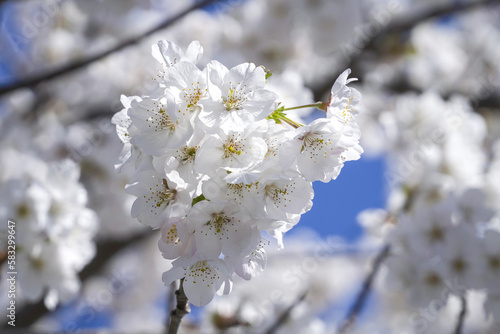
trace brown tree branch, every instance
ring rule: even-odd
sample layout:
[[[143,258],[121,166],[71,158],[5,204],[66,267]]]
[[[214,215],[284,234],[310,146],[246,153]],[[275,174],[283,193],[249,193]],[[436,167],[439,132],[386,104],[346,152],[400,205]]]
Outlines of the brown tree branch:
[[[44,82],[54,79],[84,67],[109,55],[135,44],[145,38],[157,32],[170,26],[184,17],[194,10],[200,9],[212,4],[223,1],[224,0],[202,0],[204,1],[197,2],[193,5],[180,13],[171,18],[167,19],[139,35],[126,40],[111,48],[102,52],[84,59],[61,67],[52,71],[29,77],[7,85],[0,86],[0,96],[18,89],[32,87]]]
[[[267,331],[266,334],[272,334],[276,332],[286,321],[289,317],[293,309],[303,301],[307,293],[307,291],[302,292],[295,301],[280,315]]]
[[[464,294],[460,296],[461,300],[461,308],[460,312],[458,316],[457,323],[455,329],[453,333],[456,334],[462,334],[463,326],[465,318],[467,311],[467,301],[465,295],[466,294]]]
[[[385,245],[381,251],[377,256],[374,261],[373,266],[367,277],[365,279],[363,283],[362,288],[357,297],[353,305],[349,311],[346,317],[339,328],[338,333],[341,334],[347,333],[349,329],[354,323],[359,314],[362,310],[370,293],[373,282],[380,267],[383,262],[388,256],[390,251],[390,245]]]
[[[327,78],[322,82],[311,87],[316,101],[320,101],[324,95],[329,92],[335,81],[345,68],[355,68],[360,60],[364,56],[371,50],[380,52],[379,41],[392,34],[407,32],[419,24],[432,19],[452,14],[459,13],[481,6],[485,6],[497,3],[500,3],[500,0],[489,0],[473,1],[471,0],[466,2],[450,2],[439,5],[433,5],[425,9],[395,18],[386,26],[381,28],[379,32],[372,35],[354,52],[346,56],[346,61],[340,65],[336,72]]]
[[[177,334],[182,318],[186,315],[190,313],[190,308],[188,299],[184,292],[183,286],[184,278],[180,280],[180,285],[179,289],[175,292],[177,303],[176,308],[171,311],[170,318],[170,322],[167,333],[170,334]]]
[[[470,97],[470,101],[473,108],[478,110],[483,109],[492,109],[496,110],[500,109],[500,95],[498,92],[498,86],[494,82],[490,82],[480,89],[483,91],[473,93]],[[400,94],[411,91],[418,94],[423,94],[423,90],[413,85],[404,77],[400,77],[397,81],[389,82],[385,87],[389,93]],[[441,94],[444,100],[446,100],[453,96],[457,92],[449,92]]]

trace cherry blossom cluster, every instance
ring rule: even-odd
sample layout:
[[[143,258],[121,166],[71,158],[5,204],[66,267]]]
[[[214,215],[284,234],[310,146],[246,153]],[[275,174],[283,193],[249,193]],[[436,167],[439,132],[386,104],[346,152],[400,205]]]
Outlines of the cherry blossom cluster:
[[[22,152],[4,145],[0,155],[0,216],[3,221],[11,220],[15,223],[16,233],[16,269],[21,274],[17,275],[21,296],[35,302],[43,297],[47,309],[54,309],[58,303],[67,301],[77,293],[80,287],[79,272],[95,255],[95,246],[92,239],[97,232],[98,218],[94,211],[86,207],[87,201],[87,192],[79,182],[80,170],[77,164],[68,159],[47,163],[32,152]],[[6,249],[7,238],[2,238],[0,242],[1,249]],[[4,234],[7,224],[3,224],[0,233]]]
[[[489,162],[483,146],[486,140],[487,130],[484,118],[472,110],[467,100],[456,95],[447,102],[430,90],[420,96],[408,95],[397,98],[396,109],[383,114],[383,126],[387,135],[387,145],[391,153],[391,164],[386,178],[393,185],[387,210],[368,211],[361,215],[362,222],[373,230],[375,226],[382,227],[387,241],[391,246],[391,256],[386,260],[387,269],[386,282],[391,291],[403,291],[410,305],[416,307],[426,307],[439,295],[444,306],[450,296],[460,297],[471,291],[487,291],[487,297],[483,302],[485,310],[499,322],[500,241],[498,196],[499,192],[497,171],[498,149],[492,151]]]
[[[229,69],[217,61],[212,61],[202,70],[196,64],[203,54],[199,42],[192,42],[185,52],[172,42],[160,41],[153,48],[153,55],[164,67],[158,78],[158,88],[148,96],[121,97],[124,108],[112,118],[119,136],[124,143],[124,148],[118,168],[133,165],[133,173],[125,191],[137,197],[131,209],[132,216],[145,225],[161,230],[160,250],[166,259],[174,260],[171,269],[164,273],[163,280],[166,285],[182,277],[185,293],[194,305],[208,304],[217,292],[230,293],[233,273],[247,280],[262,272],[266,261],[264,232],[278,239],[280,246],[282,234],[292,228],[312,205],[313,194],[312,181],[327,182],[337,177],[345,161],[358,159],[362,151],[359,143],[360,132],[355,118],[361,96],[358,91],[346,85],[354,79],[347,79],[350,71],[346,70],[333,85],[329,102],[313,105],[325,111],[325,116],[303,125],[287,116],[285,112],[306,106],[285,107],[277,94],[265,86],[270,72],[251,63],[244,63]]]

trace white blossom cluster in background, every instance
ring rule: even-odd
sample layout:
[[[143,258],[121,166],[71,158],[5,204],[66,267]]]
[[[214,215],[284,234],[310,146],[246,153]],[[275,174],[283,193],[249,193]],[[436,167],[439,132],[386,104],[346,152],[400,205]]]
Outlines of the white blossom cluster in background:
[[[280,106],[279,96],[266,88],[266,70],[251,63],[244,63],[229,69],[217,61],[212,61],[202,70],[196,64],[202,55],[202,48],[198,42],[192,42],[185,52],[172,42],[161,41],[153,47],[153,55],[163,66],[157,91],[149,96],[121,97],[125,108],[114,116],[113,121],[117,126],[117,132],[124,143],[120,168],[125,164],[133,164],[136,170],[125,190],[136,197],[131,213],[142,223],[156,229],[161,228],[159,247],[165,258],[173,260],[173,268],[164,274],[163,279],[166,285],[182,277],[187,298],[196,306],[204,305],[211,301],[217,291],[230,293],[233,273],[248,280],[260,273],[266,264],[265,243],[261,233],[265,231],[282,245],[282,234],[297,224],[301,215],[311,209],[313,196],[312,181],[328,182],[337,177],[345,161],[358,160],[363,149],[359,146],[360,131],[355,119],[360,98],[359,92],[347,86],[349,70],[345,71],[333,85],[329,102],[316,104],[323,109],[326,116],[303,125],[288,118],[284,112],[302,106]]]
[[[349,332],[354,333],[454,333],[465,301],[463,334],[500,332],[499,258],[500,208],[500,11],[495,1],[469,1],[389,0],[226,0],[190,13],[180,21],[79,70],[0,96],[0,264],[6,273],[4,234],[7,218],[17,222],[19,273],[17,302],[18,310],[43,298],[48,308],[61,307],[65,316],[57,320],[49,316],[30,329],[51,331],[95,327],[104,317],[111,329],[132,333],[147,330],[162,331],[168,311],[164,307],[169,289],[161,284],[161,272],[170,280],[205,270],[200,261],[216,276],[212,288],[201,289],[188,277],[184,284],[196,304],[210,300],[215,292],[233,289],[231,295],[217,297],[205,308],[183,318],[185,328],[202,333],[266,332],[293,305],[292,309],[275,333],[333,333],[345,319],[346,311],[369,272],[375,252],[388,243],[390,250],[375,278],[369,299]],[[0,1],[0,85],[69,64],[110,48],[192,5],[195,1],[157,0],[39,0],[31,1]],[[341,152],[315,163],[300,152],[304,143],[323,144],[307,134],[319,131],[341,148],[349,146],[347,160],[359,154],[353,143],[362,131],[363,160],[370,156],[385,162],[386,207],[362,211],[358,218],[365,231],[363,237],[339,253],[323,245],[329,236],[316,237],[312,241],[298,231],[283,240],[285,248],[279,252],[268,246],[266,235],[279,239],[310,206],[312,180],[328,181],[341,171]],[[282,110],[328,99],[334,79],[347,66],[359,80],[354,86],[363,93],[363,106],[354,122],[337,113],[347,100],[315,105],[326,110]],[[371,184],[360,183],[332,194],[332,207],[354,193],[372,193]],[[80,297],[78,272],[93,259],[110,265],[83,282]],[[130,243],[115,257],[95,251],[95,244],[110,245]],[[243,115],[225,110],[239,104],[225,101],[246,97]],[[0,307],[8,305],[6,280],[0,280]],[[321,219],[326,224],[348,224],[333,213]],[[174,41],[155,47],[157,62],[151,59],[151,45],[161,39]],[[252,88],[239,90],[228,83],[236,77]],[[290,204],[274,206],[273,190],[277,200],[293,194]],[[229,229],[218,228],[224,221],[221,212],[235,220]],[[345,73],[336,82],[341,90],[350,81]],[[435,16],[413,20],[437,8],[444,8]],[[123,146],[119,174],[113,168]],[[267,71],[243,61],[265,66],[274,75],[266,77]],[[120,140],[110,119],[125,106],[115,118]],[[308,291],[301,303],[296,300],[303,291]],[[326,252],[318,258],[316,245]],[[322,117],[311,122],[311,113]],[[366,159],[357,166],[367,169]]]
[[[252,1],[244,1],[232,11],[230,15],[225,15],[220,18],[222,28],[227,26],[227,31],[223,31],[220,38],[223,49],[215,55],[225,63],[234,64],[245,61],[250,61],[264,64],[274,72],[281,72],[287,69],[292,69],[300,74],[306,82],[313,83],[320,82],[329,74],[323,69],[339,67],[343,56],[341,51],[342,44],[354,37],[354,30],[361,22],[362,10],[359,1],[342,0],[338,1],[320,0],[309,1],[295,0],[256,0]],[[289,29],[281,29],[284,25]],[[350,15],[340,15],[346,12]]]
[[[294,306],[283,325],[275,331],[279,333],[324,333],[329,331],[329,327],[322,319],[320,312],[333,303],[348,301],[358,288],[357,278],[364,275],[363,267],[367,264],[366,258],[360,254],[347,252],[348,246],[339,238],[330,237],[319,241],[317,236],[308,232],[287,238],[285,248],[280,250],[269,248],[267,269],[249,282],[236,277],[233,289],[230,295],[217,298],[206,307],[201,326],[206,333],[234,330],[236,324],[257,333],[266,332],[286,311],[290,306]],[[343,311],[332,310],[328,315],[329,319],[336,320],[343,316]],[[342,275],[338,275],[338,268],[342,268]]]
[[[498,222],[498,184],[495,166],[498,153],[495,153],[489,162],[484,148],[487,128],[484,118],[472,111],[466,98],[456,96],[445,102],[436,92],[428,91],[420,96],[408,95],[399,97],[395,105],[395,110],[386,111],[379,116],[385,133],[390,165],[385,176],[392,186],[387,209],[362,212],[359,220],[371,231],[383,236],[391,246],[391,255],[386,261],[387,269],[386,280],[387,288],[394,292],[403,291],[409,304],[415,308],[428,306],[437,296],[441,296],[444,305],[451,294],[461,298],[467,291],[480,290],[488,296],[484,301],[484,308],[487,314],[491,313],[498,322],[500,318],[498,299],[500,271],[500,233]]]
[[[87,191],[78,181],[80,174],[79,166],[70,160],[55,161],[48,163],[38,158],[30,152],[24,152],[11,148],[0,151],[0,195],[2,199],[0,206],[0,216],[3,221],[12,220],[15,225],[15,260],[12,262],[16,271],[23,274],[17,276],[19,289],[23,297],[33,302],[43,298],[47,308],[54,309],[58,303],[67,301],[77,293],[80,287],[78,272],[94,257],[95,249],[93,239],[98,227],[98,218],[94,212],[87,207]],[[0,246],[7,250],[7,238],[2,238]],[[7,224],[2,224],[2,234],[6,235]]]

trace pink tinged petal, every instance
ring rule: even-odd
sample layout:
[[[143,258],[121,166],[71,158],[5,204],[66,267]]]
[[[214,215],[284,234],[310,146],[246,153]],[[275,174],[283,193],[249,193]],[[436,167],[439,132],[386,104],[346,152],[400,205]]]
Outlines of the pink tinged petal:
[[[218,259],[214,261],[207,261],[211,266],[215,268],[221,273],[221,277],[224,278],[228,278],[230,279],[232,275],[227,266],[225,262],[221,259]]]
[[[185,232],[181,240],[181,234],[180,230],[185,230],[186,223],[184,218],[171,218],[167,219],[161,229],[161,236],[159,241],[158,246],[163,255],[167,259],[174,259],[180,256],[183,252],[186,247],[188,240],[186,233]]]

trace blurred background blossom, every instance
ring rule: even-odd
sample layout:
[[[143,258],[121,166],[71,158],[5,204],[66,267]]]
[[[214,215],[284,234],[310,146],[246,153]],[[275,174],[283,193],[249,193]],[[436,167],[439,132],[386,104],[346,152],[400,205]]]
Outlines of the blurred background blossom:
[[[214,58],[229,67],[248,60],[273,72],[267,85],[280,94],[285,105],[301,105],[327,100],[334,79],[348,67],[359,81],[351,84],[363,94],[362,110],[358,116],[365,153],[359,161],[351,162],[335,182],[315,185],[314,207],[284,239],[285,248],[279,251],[275,241],[267,245],[267,270],[251,281],[235,280],[232,295],[215,298],[208,306],[196,308],[183,320],[182,333],[500,333],[500,2],[491,0],[220,0],[192,11],[197,1],[153,0],[21,0],[0,1],[0,259],[2,266],[0,289],[0,310],[8,311],[7,252],[8,218],[16,222],[17,269],[16,328],[8,326],[4,315],[3,331],[39,330],[72,332],[105,329],[119,333],[163,332],[172,303],[172,286],[164,287],[160,275],[172,265],[158,252],[159,231],[151,231],[129,215],[134,197],[123,191],[131,172],[125,165],[119,174],[115,170],[122,146],[110,117],[122,109],[120,95],[147,95],[157,87],[156,77],[161,68],[151,57],[151,45],[165,38],[185,49],[195,39],[205,48],[201,66]],[[296,121],[317,119],[319,110],[306,109],[288,116]],[[115,50],[72,71],[72,65],[108,51]],[[185,10],[187,14],[173,23],[161,24]],[[137,38],[137,42],[121,48],[129,38]]]

